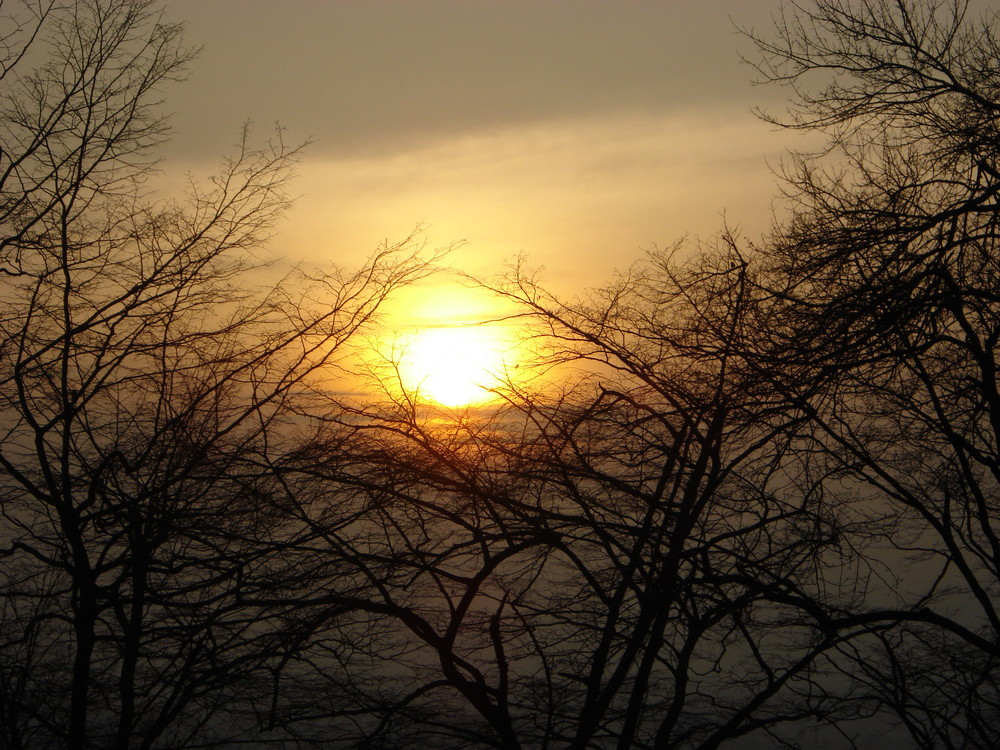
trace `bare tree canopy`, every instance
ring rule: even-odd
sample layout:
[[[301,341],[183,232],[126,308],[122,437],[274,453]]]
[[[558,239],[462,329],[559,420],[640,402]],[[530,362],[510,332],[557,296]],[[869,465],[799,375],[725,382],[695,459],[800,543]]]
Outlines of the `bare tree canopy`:
[[[366,326],[389,291],[425,272],[426,263],[404,248],[386,249],[356,274],[316,274],[264,288],[252,282],[250,251],[264,240],[287,203],[283,189],[298,153],[279,138],[256,149],[248,137],[206,188],[194,185],[180,201],[149,202],[143,183],[167,128],[157,106],[163,85],[181,78],[192,55],[181,44],[179,27],[165,23],[150,2],[26,3],[6,40],[0,124],[0,397],[3,596],[0,611],[0,745],[7,747],[194,747],[234,740],[278,722],[277,680],[299,637],[292,592],[338,574],[326,565],[311,578],[290,563],[312,533],[283,511],[279,463],[302,442],[299,412],[310,395],[310,375],[337,367],[344,343]],[[271,592],[272,606],[246,602],[261,588]]]
[[[783,177],[789,214],[754,244],[723,231],[714,242],[655,251],[598,289],[568,301],[550,294],[524,262],[482,285],[511,304],[544,379],[506,381],[487,407],[438,409],[393,382],[393,361],[366,395],[348,400],[329,386],[391,292],[431,272],[434,259],[406,242],[380,250],[358,271],[299,272],[270,284],[251,258],[288,204],[285,187],[300,151],[276,138],[257,147],[248,131],[212,181],[170,201],[153,200],[144,181],[168,130],[158,105],[165,86],[182,79],[193,54],[151,1],[20,4],[0,54],[0,748],[659,748],[868,748],[877,736],[909,748],[993,748],[1000,745],[1000,367],[1000,47],[996,17],[959,0],[819,0],[786,4],[773,30],[752,33],[761,80],[790,87],[789,111],[769,121],[826,137],[823,151],[789,156]]]

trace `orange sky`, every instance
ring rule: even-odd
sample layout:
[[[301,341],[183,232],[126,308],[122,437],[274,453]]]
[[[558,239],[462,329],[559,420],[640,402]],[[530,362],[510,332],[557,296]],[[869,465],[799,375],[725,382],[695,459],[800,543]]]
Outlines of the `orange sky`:
[[[738,59],[749,48],[733,25],[766,26],[778,0],[600,0],[383,0],[274,2],[270,0],[168,0],[167,15],[186,22],[188,42],[205,46],[186,83],[166,93],[176,129],[163,166],[169,172],[204,172],[235,143],[241,123],[250,118],[262,137],[279,121],[292,141],[311,139],[292,190],[301,196],[269,249],[289,262],[331,260],[347,265],[359,263],[384,240],[399,241],[420,224],[431,247],[462,243],[450,260],[466,272],[487,276],[520,253],[545,270],[542,280],[564,295],[598,284],[654,246],[669,246],[683,236],[711,236],[727,221],[753,236],[767,229],[777,182],[771,170],[795,139],[763,124],[750,112],[753,105],[781,106],[783,92],[751,86],[752,70]],[[413,293],[393,309],[395,328],[454,323],[454,305],[436,312]],[[439,279],[434,294],[463,298],[452,280]],[[468,320],[486,313],[475,303],[464,314]]]
[[[216,158],[231,146],[244,119],[252,119],[262,133],[279,121],[294,139],[313,139],[294,189],[303,196],[283,229],[280,252],[287,256],[361,258],[383,239],[399,239],[421,223],[431,244],[467,241],[458,261],[479,273],[522,251],[566,283],[598,283],[608,271],[656,244],[669,244],[682,235],[708,235],[720,228],[722,216],[754,233],[766,228],[775,181],[766,161],[777,161],[790,136],[773,133],[750,113],[752,104],[780,102],[780,92],[750,86],[751,69],[739,62],[739,51],[748,49],[733,24],[765,24],[778,2],[705,0],[526,0],[376,1],[171,0],[167,13],[187,23],[189,42],[205,46],[186,83],[168,93],[177,133],[168,154],[177,163]]]

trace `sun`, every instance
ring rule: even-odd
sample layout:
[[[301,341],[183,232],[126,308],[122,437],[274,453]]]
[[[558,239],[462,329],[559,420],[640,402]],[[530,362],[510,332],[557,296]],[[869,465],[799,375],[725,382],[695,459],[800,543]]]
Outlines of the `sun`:
[[[501,327],[486,325],[452,325],[423,328],[407,336],[399,342],[398,357],[398,369],[401,388],[422,401],[429,401],[448,407],[476,406],[496,399],[495,389],[507,378],[507,358],[509,347],[505,341]]]
[[[381,334],[374,342],[372,373],[376,375],[378,387],[387,395],[420,403],[455,409],[483,406],[500,401],[502,390],[509,384],[521,388],[531,369],[523,365],[525,335],[516,307],[486,288],[457,282],[454,278],[443,274],[400,290],[388,307]]]

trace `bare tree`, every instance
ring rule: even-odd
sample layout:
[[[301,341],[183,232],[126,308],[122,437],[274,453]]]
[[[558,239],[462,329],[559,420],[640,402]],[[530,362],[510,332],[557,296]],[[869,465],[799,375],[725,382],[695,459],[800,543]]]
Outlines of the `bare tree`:
[[[270,235],[297,152],[279,139],[255,149],[247,138],[206,189],[194,185],[182,202],[153,202],[142,182],[167,131],[156,106],[161,86],[182,77],[191,54],[148,2],[25,3],[0,49],[0,560],[0,747],[213,747],[256,742],[273,746],[630,748],[797,747],[804,739],[855,748],[864,723],[894,721],[919,748],[997,746],[1000,567],[997,347],[1000,52],[992,17],[975,19],[968,3],[820,0],[787,6],[774,36],[757,36],[762,77],[793,87],[789,126],[828,134],[826,152],[791,158],[785,183],[793,214],[757,247],[742,248],[729,236],[686,257],[659,251],[582,301],[556,300],[519,266],[491,288],[517,304],[544,366],[563,369],[558,384],[535,390],[515,380],[498,389],[500,404],[443,417],[404,393],[348,405],[332,386],[352,340],[369,325],[387,294],[430,269],[408,244],[382,251],[357,273],[296,274],[277,284],[258,284],[248,252]]]
[[[368,692],[383,701],[375,722],[358,727],[358,740],[376,748],[432,742],[443,747],[681,747],[800,746],[805,735],[832,746],[866,746],[865,729],[893,723],[919,747],[996,747],[1000,550],[997,508],[998,457],[997,328],[998,46],[992,18],[974,19],[964,3],[819,1],[788,6],[774,37],[758,36],[763,78],[793,87],[789,126],[828,133],[827,152],[791,158],[786,190],[793,212],[760,246],[740,250],[730,236],[684,263],[659,252],[583,302],[568,304],[550,296],[518,268],[494,290],[519,304],[548,365],[585,364],[589,374],[545,393],[510,383],[496,409],[441,419],[406,397],[328,419],[300,470],[357,499],[357,514],[325,516],[300,490],[287,492],[288,503],[332,559],[357,572],[356,586],[311,595],[317,644],[335,641],[337,616],[349,608],[373,634]],[[338,448],[351,444],[353,463]]]
[[[747,342],[748,362],[773,378],[778,390],[809,417],[808,445],[840,475],[840,495],[857,495],[850,514],[870,520],[868,538],[856,537],[860,552],[883,577],[853,610],[822,612],[832,625],[871,626],[870,637],[852,642],[850,675],[898,717],[918,747],[995,747],[997,743],[997,659],[1000,654],[1000,552],[997,504],[1000,475],[1000,399],[997,394],[998,290],[1000,47],[996,15],[966,2],[821,1],[789,5],[774,36],[754,36],[762,54],[758,69],[765,79],[792,87],[790,116],[771,119],[789,127],[820,131],[828,137],[827,157],[799,156],[789,165],[787,189],[794,211],[764,246],[765,290],[770,295],[768,341]]]
[[[0,743],[4,747],[205,747],[263,736],[272,744],[296,737],[287,726],[280,675],[300,643],[296,612],[305,580],[302,558],[314,532],[285,513],[279,467],[303,442],[302,412],[340,367],[347,341],[366,326],[391,290],[426,272],[427,263],[405,246],[387,248],[356,273],[298,274],[270,287],[255,284],[248,252],[266,238],[287,202],[282,191],[298,152],[277,139],[258,150],[246,138],[206,189],[193,184],[183,201],[150,202],[143,182],[167,130],[157,106],[162,85],[181,78],[192,54],[182,46],[179,27],[165,22],[149,1],[71,3],[25,3],[16,14],[22,25],[4,40],[0,138],[0,553]],[[340,572],[329,565],[322,570],[324,585],[335,586]]]
[[[708,252],[686,266],[667,253],[656,254],[588,301],[567,305],[551,297],[521,268],[494,290],[519,303],[547,365],[584,365],[583,377],[564,372],[554,388],[539,393],[513,381],[500,391],[504,404],[443,417],[404,395],[329,426],[328,444],[340,444],[347,429],[360,464],[317,460],[316,471],[371,498],[353,528],[338,526],[326,539],[330,549],[359,565],[370,583],[362,601],[333,592],[314,604],[363,609],[395,626],[385,661],[374,669],[394,678],[397,697],[366,742],[391,748],[402,729],[446,747],[719,747],[741,741],[793,746],[804,725],[835,727],[860,716],[869,704],[842,700],[839,662],[830,658],[856,634],[853,628],[828,629],[813,611],[858,597],[859,591],[830,590],[822,564],[851,556],[836,531],[841,521],[824,495],[825,467],[799,451],[802,414],[738,356],[737,346],[759,322],[750,268],[733,251]]]
[[[403,397],[388,411],[360,413],[350,427],[378,469],[338,475],[371,497],[364,541],[326,540],[363,566],[373,588],[359,607],[396,625],[399,698],[371,742],[390,746],[393,716],[455,747],[715,747],[747,741],[794,747],[802,730],[847,747],[864,746],[864,728],[894,723],[919,747],[992,747],[997,744],[998,454],[996,287],[998,47],[992,18],[973,19],[967,3],[822,1],[788,6],[774,37],[758,36],[763,77],[793,87],[790,126],[829,134],[826,154],[792,157],[786,190],[794,214],[758,246],[739,251],[731,240],[683,265],[658,254],[586,303],[570,305],[547,296],[528,274],[518,272],[496,290],[521,304],[551,362],[588,362],[598,370],[560,393],[530,393],[512,383],[503,408],[443,425]],[[467,707],[440,710],[442,694]]]

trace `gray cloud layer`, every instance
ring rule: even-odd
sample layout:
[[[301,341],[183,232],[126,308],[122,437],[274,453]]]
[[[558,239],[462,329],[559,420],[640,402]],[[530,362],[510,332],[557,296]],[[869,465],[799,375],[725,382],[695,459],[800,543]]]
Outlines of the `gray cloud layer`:
[[[169,96],[177,115],[176,153],[215,153],[245,118],[266,125],[279,120],[297,137],[313,137],[320,151],[344,153],[405,148],[436,138],[485,129],[596,115],[677,112],[707,107],[746,112],[752,98],[748,80],[751,71],[738,63],[738,47],[745,45],[732,25],[765,21],[776,3],[714,0],[541,0],[448,0],[344,2],[245,0],[170,0],[167,16],[187,23],[190,42],[206,45],[189,82]]]

